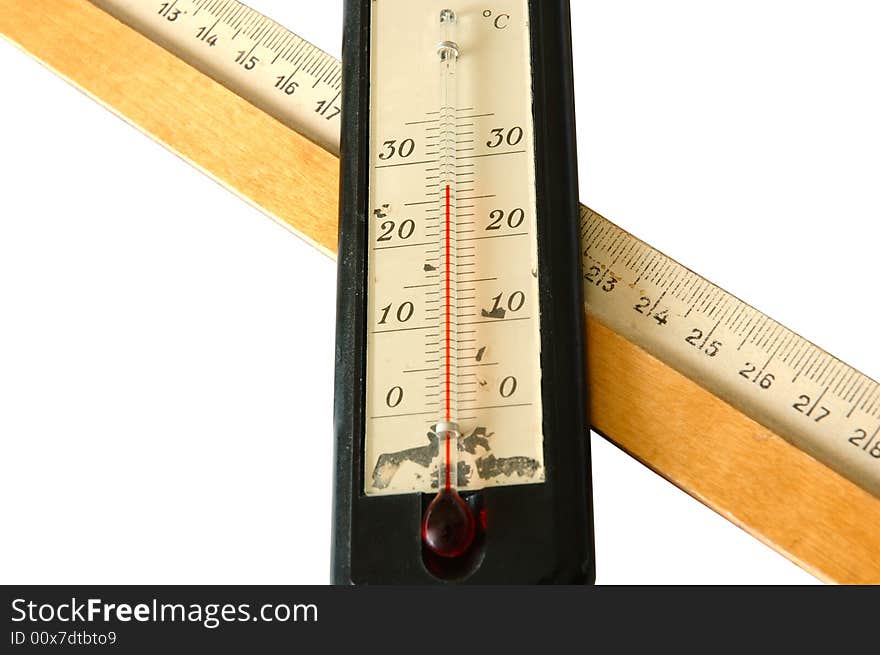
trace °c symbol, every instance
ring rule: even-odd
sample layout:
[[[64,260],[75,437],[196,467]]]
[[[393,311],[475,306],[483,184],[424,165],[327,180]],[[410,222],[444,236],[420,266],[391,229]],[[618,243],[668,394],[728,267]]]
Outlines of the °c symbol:
[[[493,23],[495,28],[500,30],[504,29],[508,26],[510,19],[510,14],[500,14],[495,17]],[[492,10],[487,9],[482,12],[483,17],[488,18],[492,17]]]

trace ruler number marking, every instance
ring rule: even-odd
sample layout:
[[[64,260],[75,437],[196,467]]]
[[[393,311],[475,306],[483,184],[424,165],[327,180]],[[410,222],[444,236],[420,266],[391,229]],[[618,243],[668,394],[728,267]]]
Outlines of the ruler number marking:
[[[175,8],[177,4],[178,0],[174,0],[171,2],[162,3],[158,12],[160,16],[164,17],[167,22],[176,22],[180,16],[186,12]]]

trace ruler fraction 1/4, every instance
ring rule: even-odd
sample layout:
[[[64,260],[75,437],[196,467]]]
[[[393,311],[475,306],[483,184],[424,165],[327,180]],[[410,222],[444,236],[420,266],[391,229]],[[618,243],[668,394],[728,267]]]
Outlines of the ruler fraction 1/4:
[[[585,303],[587,311],[617,332],[873,494],[880,497],[880,389],[877,382],[583,206],[581,220]],[[98,5],[331,152],[338,153],[341,67],[338,61],[283,27],[233,0],[179,0],[167,2],[132,0],[92,0]],[[503,15],[493,16],[503,23]]]

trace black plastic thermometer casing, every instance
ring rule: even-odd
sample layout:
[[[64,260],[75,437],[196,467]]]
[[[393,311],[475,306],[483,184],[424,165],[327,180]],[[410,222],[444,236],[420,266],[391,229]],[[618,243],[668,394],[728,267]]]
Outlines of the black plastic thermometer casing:
[[[371,1],[346,0],[344,20],[340,206],[334,427],[336,442],[332,579],[335,584],[591,584],[595,578],[584,334],[584,308],[581,280],[569,2],[557,0],[532,0],[528,2],[533,102],[538,294],[540,298],[540,362],[545,481],[539,483],[492,487],[461,494],[478,518],[478,533],[467,553],[455,558],[438,558],[424,548],[420,524],[432,495],[424,492],[372,497],[364,494],[364,469],[369,221],[370,139],[370,85]]]

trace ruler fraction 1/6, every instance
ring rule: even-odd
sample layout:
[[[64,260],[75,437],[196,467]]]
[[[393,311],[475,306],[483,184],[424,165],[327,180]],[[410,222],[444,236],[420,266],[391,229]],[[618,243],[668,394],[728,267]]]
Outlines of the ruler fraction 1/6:
[[[873,494],[880,497],[880,389],[877,382],[629,234],[582,205],[581,224],[586,310],[619,333]],[[100,6],[331,152],[338,153],[340,62],[274,22],[233,0],[178,0],[171,3],[134,0],[92,0]],[[212,28],[213,43],[204,41],[202,28]]]

